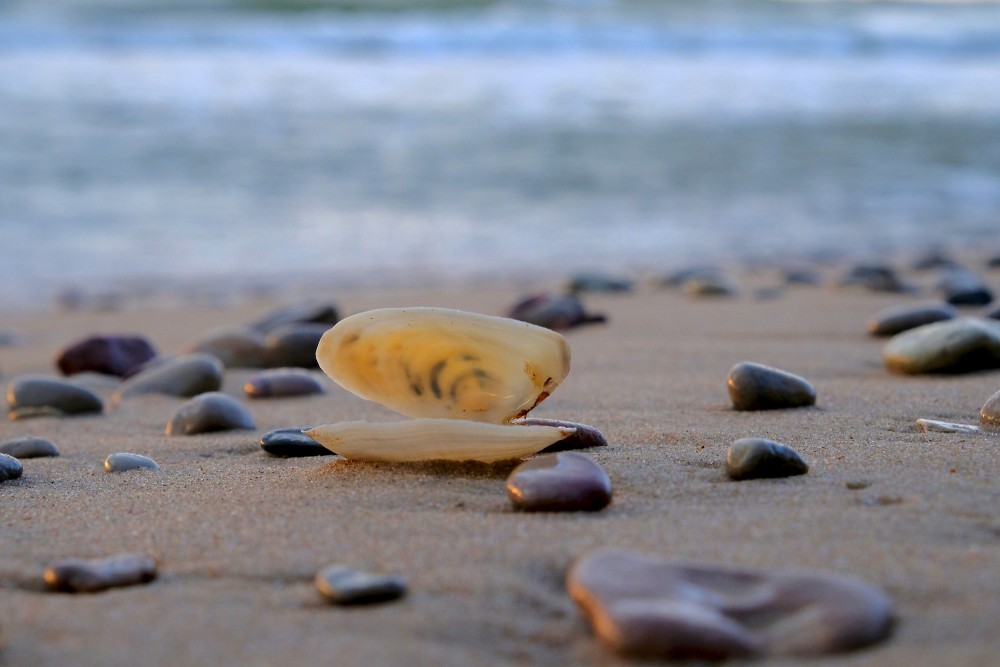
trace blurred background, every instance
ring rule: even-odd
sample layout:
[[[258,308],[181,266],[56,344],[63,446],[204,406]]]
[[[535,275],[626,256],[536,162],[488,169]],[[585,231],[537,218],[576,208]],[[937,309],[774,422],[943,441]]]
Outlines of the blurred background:
[[[66,291],[157,290],[170,286],[264,290],[313,277],[350,284],[485,280],[493,276],[560,276],[571,270],[656,271],[681,263],[742,257],[766,261],[839,254],[869,258],[934,247],[1000,248],[1000,3],[567,0],[0,0],[0,305],[29,308]]]

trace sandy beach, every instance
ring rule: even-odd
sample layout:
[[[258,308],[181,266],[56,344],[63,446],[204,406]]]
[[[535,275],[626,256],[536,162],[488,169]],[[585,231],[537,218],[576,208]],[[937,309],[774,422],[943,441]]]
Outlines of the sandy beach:
[[[53,440],[62,456],[23,461],[24,477],[0,485],[0,665],[602,665],[633,664],[603,649],[565,590],[566,570],[574,558],[607,546],[730,566],[827,571],[852,575],[884,589],[893,599],[897,624],[888,640],[862,651],[810,660],[812,665],[987,665],[1000,657],[1000,485],[1000,436],[985,434],[924,433],[913,424],[920,417],[974,423],[982,403],[1000,387],[998,370],[957,376],[897,376],[885,371],[879,354],[883,341],[866,334],[865,319],[883,306],[921,298],[815,286],[789,286],[776,299],[754,299],[751,287],[774,282],[768,274],[746,276],[738,298],[695,298],[642,285],[632,295],[586,295],[589,309],[607,314],[609,322],[567,332],[574,360],[568,379],[532,415],[589,423],[605,432],[610,446],[587,452],[609,473],[615,492],[610,507],[595,513],[524,513],[514,511],[503,490],[511,465],[377,464],[326,458],[280,459],[261,452],[258,439],[272,429],[360,419],[390,420],[394,413],[331,384],[325,396],[247,400],[241,387],[252,370],[227,370],[223,389],[251,407],[257,429],[168,438],[163,427],[184,399],[151,395],[111,404],[112,382],[89,381],[107,403],[103,415],[6,421],[0,427],[0,442],[31,434]],[[20,332],[22,344],[0,348],[0,368],[5,383],[24,373],[57,374],[52,358],[65,345],[94,333],[133,333],[147,336],[162,354],[173,354],[210,328],[244,324],[280,304],[264,300],[223,307],[154,308],[6,315],[2,326]],[[125,552],[143,552],[157,561],[160,576],[148,585],[77,595],[46,592],[41,575],[48,564],[67,557],[100,557]],[[734,412],[725,389],[728,369],[742,360],[763,363],[804,376],[817,391],[816,407],[755,412]],[[443,306],[499,315],[521,295],[510,286],[322,293],[348,314],[386,306]],[[345,609],[321,601],[311,580],[318,570],[334,561],[407,577],[410,593],[399,602]],[[725,450],[735,439],[753,436],[773,439],[794,447],[811,465],[807,476],[734,482],[724,475]],[[106,455],[123,451],[145,454],[159,462],[160,470],[110,474],[100,467]],[[984,273],[995,291],[1000,290],[1000,272]],[[762,660],[753,664],[799,664],[794,660]]]

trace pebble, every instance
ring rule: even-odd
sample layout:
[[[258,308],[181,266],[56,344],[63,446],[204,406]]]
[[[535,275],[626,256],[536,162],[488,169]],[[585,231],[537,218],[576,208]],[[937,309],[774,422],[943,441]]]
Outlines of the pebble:
[[[0,445],[0,453],[6,454],[19,459],[49,457],[54,457],[59,456],[59,452],[54,443],[46,439],[38,437],[28,436],[8,441]]]
[[[188,345],[185,349],[185,353],[205,353],[216,357],[227,368],[262,368],[266,366],[265,339],[262,333],[249,328],[226,328],[212,331],[200,339]]]
[[[113,395],[115,400],[151,393],[158,393],[183,397],[190,397],[204,392],[215,391],[221,387],[224,370],[223,364],[214,356],[202,353],[193,353],[155,364],[126,380]]]
[[[612,496],[611,482],[605,471],[587,454],[576,452],[561,452],[537,456],[521,464],[511,472],[506,481],[506,493],[515,508],[526,511],[599,511],[610,503]]]
[[[710,266],[697,266],[680,269],[675,271],[662,277],[659,282],[661,286],[672,288],[681,288],[684,284],[693,279],[698,279],[721,280],[722,272],[718,267]]]
[[[512,422],[513,424],[526,425],[538,425],[560,427],[571,427],[576,429],[575,433],[544,448],[538,453],[551,453],[561,451],[606,446],[608,443],[603,433],[595,427],[583,424],[561,420],[534,418],[522,418]]]
[[[248,409],[235,398],[220,392],[207,392],[194,397],[181,406],[166,426],[165,435],[193,435],[208,432],[255,428],[254,418]]]
[[[248,378],[244,386],[244,391],[249,398],[260,398],[289,397],[326,393],[326,386],[322,381],[311,373],[297,369],[282,368],[256,374]]]
[[[259,444],[264,451],[272,456],[283,457],[329,456],[335,454],[304,434],[305,428],[283,428],[266,433],[261,439]]]
[[[852,267],[839,279],[838,284],[843,287],[861,287],[876,292],[900,293],[913,291],[911,287],[903,282],[892,267],[881,265],[867,265],[863,264]]]
[[[965,269],[958,269],[947,272],[937,286],[946,301],[953,305],[961,305],[976,306],[987,305],[993,301],[993,294],[989,287],[974,273]]]
[[[781,478],[808,473],[809,467],[797,452],[789,446],[770,440],[759,438],[743,438],[732,443],[726,453],[726,473],[732,480],[740,480],[766,478]]]
[[[17,458],[0,452],[0,482],[20,478],[23,472],[23,466]]]
[[[140,554],[125,554],[101,559],[69,559],[58,562],[45,569],[44,576],[45,583],[53,590],[76,593],[89,593],[102,591],[111,588],[128,586],[147,583],[155,579],[157,572],[156,564],[152,559]]]
[[[316,587],[322,596],[330,602],[341,605],[365,604],[390,601],[402,597],[406,592],[406,580],[398,576],[373,574],[342,565],[331,565],[318,572],[314,580]]]
[[[1000,391],[996,391],[985,403],[980,411],[980,422],[983,428],[993,431],[1000,431]]]
[[[120,472],[137,469],[158,469],[156,462],[152,459],[142,455],[131,453],[116,453],[107,457],[104,462],[104,467],[107,472]]]
[[[816,392],[809,382],[797,375],[764,365],[750,362],[740,362],[729,371],[727,382],[730,397],[735,410],[762,410],[801,407],[814,405],[816,401]]]
[[[572,293],[587,292],[620,293],[628,292],[633,289],[633,282],[630,280],[598,273],[582,273],[574,276],[569,280],[568,289]]]
[[[887,307],[874,313],[867,322],[867,329],[873,336],[891,336],[913,328],[939,321],[954,319],[957,315],[956,311],[949,303],[937,301],[909,304],[899,304]]]
[[[98,413],[103,412],[103,403],[100,397],[90,390],[70,382],[55,378],[28,375],[15,378],[8,386],[7,397],[11,420],[36,416],[51,415],[72,415]]]
[[[995,255],[990,257],[986,260],[985,265],[989,268],[1000,268],[1000,255]]]
[[[301,323],[316,323],[328,325],[327,329],[339,321],[338,310],[334,304],[315,300],[308,300],[295,304],[279,308],[267,314],[249,326],[254,329],[266,334],[277,328],[285,325]]]
[[[567,577],[568,593],[584,612],[600,641],[622,655],[648,658],[721,660],[734,657],[811,656],[854,650],[888,637],[892,624],[891,601],[883,591],[855,578],[829,573],[737,569],[654,557],[629,551],[613,549],[594,552],[576,560]]]
[[[316,350],[320,339],[330,327],[326,324],[304,323],[285,325],[275,328],[267,335],[265,345],[265,354],[268,366],[273,368],[288,367],[311,368],[318,368],[318,362],[316,358]]]
[[[681,286],[681,290],[685,295],[693,297],[733,297],[738,294],[738,290],[721,276],[700,276],[698,277],[693,277],[683,282]]]
[[[571,295],[558,295],[547,293],[543,293],[529,296],[516,303],[507,310],[506,316],[510,318],[558,331],[566,330],[582,325],[607,322],[607,318],[602,314],[595,314],[587,313],[583,304],[578,297]]]
[[[890,339],[882,349],[882,358],[888,370],[903,374],[953,373],[972,372],[1000,367],[1000,322],[984,319],[959,318],[930,324],[906,331]]]
[[[148,340],[140,336],[112,335],[88,337],[65,348],[57,356],[56,363],[63,375],[71,375],[86,371],[90,371],[123,378],[131,369],[156,357],[156,351]]]
[[[813,286],[821,284],[823,280],[822,276],[817,272],[811,269],[790,268],[785,271],[783,277],[785,283],[792,285],[798,285]]]
[[[916,420],[916,425],[922,430],[926,432],[957,433],[976,433],[980,432],[980,428],[976,426],[967,424],[947,422],[923,418]]]
[[[958,263],[951,258],[941,249],[936,248],[928,250],[914,260],[910,268],[916,271],[924,271],[934,269],[950,269],[959,267]]]

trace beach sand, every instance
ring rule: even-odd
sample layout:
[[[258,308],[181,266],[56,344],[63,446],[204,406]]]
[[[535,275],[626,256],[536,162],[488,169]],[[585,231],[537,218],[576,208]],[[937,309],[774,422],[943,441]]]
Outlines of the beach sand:
[[[276,428],[358,419],[391,420],[394,415],[333,385],[324,396],[246,401],[258,422],[256,430],[183,437],[165,437],[164,426],[183,399],[150,395],[111,405],[113,385],[95,386],[108,403],[105,415],[3,422],[0,442],[29,434],[47,437],[62,450],[58,458],[24,460],[24,477],[0,486],[0,665],[631,665],[600,646],[565,590],[565,573],[573,558],[609,546],[720,565],[829,571],[857,576],[886,590],[895,603],[896,626],[889,640],[862,651],[808,661],[812,665],[987,665],[1000,660],[1000,435],[921,433],[913,423],[919,417],[974,423],[981,404],[1000,387],[1000,372],[914,377],[891,376],[879,360],[882,341],[866,334],[864,321],[878,308],[916,298],[821,287],[790,287],[777,299],[699,299],[645,286],[630,295],[587,295],[588,308],[608,314],[610,322],[567,332],[573,355],[571,375],[533,415],[584,422],[602,429],[610,446],[588,452],[608,471],[614,486],[614,502],[600,513],[521,513],[513,511],[503,489],[510,465],[370,464],[327,458],[278,459],[266,455],[257,444],[261,434]],[[55,374],[54,355],[63,346],[91,333],[141,333],[168,355],[213,326],[245,324],[277,304],[261,301],[224,307],[150,308],[4,316],[2,325],[22,332],[24,344],[0,349],[3,380],[28,372]],[[143,552],[158,561],[160,577],[148,585],[77,595],[44,592],[41,577],[46,565],[66,557],[102,557],[122,552]],[[814,408],[738,413],[729,406],[725,375],[740,360],[764,363],[801,375],[815,386],[819,400]],[[430,304],[498,314],[522,295],[505,287],[324,293],[348,314],[376,307]],[[399,602],[356,608],[334,608],[321,600],[311,580],[318,570],[334,561],[407,577],[410,593]],[[807,476],[732,483],[724,473],[724,455],[731,441],[750,436],[771,438],[794,447],[812,466]],[[105,474],[102,459],[119,450],[146,454],[161,464],[158,471]],[[223,389],[237,397],[251,370],[230,370]],[[796,660],[760,660],[754,664],[799,664]],[[1000,272],[988,276],[1000,288]]]

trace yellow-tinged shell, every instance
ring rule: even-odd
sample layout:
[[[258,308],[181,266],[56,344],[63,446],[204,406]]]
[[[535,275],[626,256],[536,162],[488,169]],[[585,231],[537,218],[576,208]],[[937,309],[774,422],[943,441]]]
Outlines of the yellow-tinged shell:
[[[576,429],[571,427],[503,425],[448,419],[416,419],[397,422],[373,423],[363,421],[343,422],[321,426],[305,431],[306,435],[333,452],[351,460],[401,462],[431,460],[477,461],[492,462],[525,457],[575,433]]]
[[[354,393],[410,417],[470,420],[500,424],[527,413],[553,391],[569,372],[570,352],[564,337],[550,330],[510,319],[439,308],[397,308],[368,311],[346,318],[324,334],[316,351],[320,367],[340,385]]]

